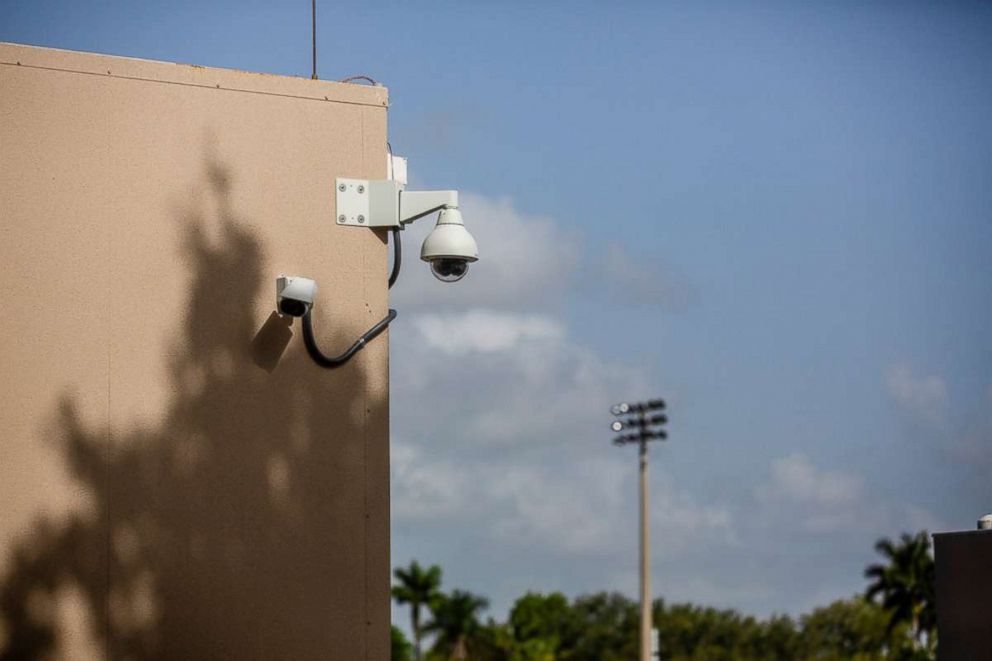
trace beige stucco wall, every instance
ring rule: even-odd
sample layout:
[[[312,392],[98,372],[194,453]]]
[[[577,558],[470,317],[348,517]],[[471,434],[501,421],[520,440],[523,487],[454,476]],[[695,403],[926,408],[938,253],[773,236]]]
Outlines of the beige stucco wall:
[[[333,178],[385,176],[387,91],[377,88],[0,44],[0,295],[2,302],[0,356],[0,649],[12,654],[49,649],[62,656],[131,658],[388,659],[389,596],[388,443],[388,335],[380,336],[343,369],[324,371],[306,358],[298,322],[289,328],[274,315],[274,279],[279,273],[313,276],[321,286],[314,317],[324,350],[334,354],[387,312],[387,249],[381,233],[335,225]]]

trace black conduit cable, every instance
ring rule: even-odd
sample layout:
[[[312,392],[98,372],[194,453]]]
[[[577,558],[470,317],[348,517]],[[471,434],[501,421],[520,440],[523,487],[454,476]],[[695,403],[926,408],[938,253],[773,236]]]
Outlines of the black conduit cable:
[[[328,357],[322,353],[316,343],[314,336],[312,321],[312,307],[303,315],[303,332],[306,349],[313,360],[323,368],[335,368],[344,364],[370,341],[380,334],[396,316],[396,311],[392,309],[388,310],[388,315],[367,331],[344,352],[337,357]]]
[[[373,78],[367,75],[355,75],[340,80],[337,82],[346,83],[352,83],[355,81],[362,80],[367,82],[374,86],[380,86],[380,83]]]
[[[309,307],[304,315],[302,320],[304,341],[308,353],[315,362],[322,367],[330,369],[343,365],[368,343],[386,329],[397,316],[396,310],[389,309],[387,316],[380,321],[355,341],[345,352],[335,357],[328,357],[319,349],[314,335],[312,319],[312,307]],[[390,289],[397,279],[399,274],[402,256],[399,229],[392,229],[394,252],[393,267],[388,283]]]
[[[388,280],[388,287],[391,288],[398,278],[402,261],[402,253],[400,236],[398,227],[397,228],[392,229],[392,236],[394,252],[394,255],[392,271]]]

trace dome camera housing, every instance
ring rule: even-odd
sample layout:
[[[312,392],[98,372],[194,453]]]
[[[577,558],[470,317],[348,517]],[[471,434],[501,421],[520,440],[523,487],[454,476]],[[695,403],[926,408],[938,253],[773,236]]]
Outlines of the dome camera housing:
[[[421,259],[430,263],[432,272],[437,279],[443,282],[455,282],[464,277],[468,270],[469,263],[478,261],[478,248],[474,239],[464,226],[460,211],[456,208],[445,208],[440,213],[435,227],[423,242],[421,253]]]

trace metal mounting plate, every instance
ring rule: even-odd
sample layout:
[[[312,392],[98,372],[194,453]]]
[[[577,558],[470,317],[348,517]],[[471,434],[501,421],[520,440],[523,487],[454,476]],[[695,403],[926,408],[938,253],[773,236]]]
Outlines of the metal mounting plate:
[[[335,182],[336,206],[336,224],[352,226],[366,227],[370,226],[370,189],[369,180],[345,178],[337,178]]]

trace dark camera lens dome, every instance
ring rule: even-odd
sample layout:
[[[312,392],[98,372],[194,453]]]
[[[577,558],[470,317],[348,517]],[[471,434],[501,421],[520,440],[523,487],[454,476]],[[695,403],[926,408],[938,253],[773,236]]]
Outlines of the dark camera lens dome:
[[[307,310],[307,305],[301,301],[290,299],[282,299],[280,303],[280,312],[283,314],[295,317],[303,317]]]
[[[432,272],[437,279],[446,282],[454,282],[460,280],[468,272],[468,263],[465,259],[451,258],[441,258],[431,261],[431,268]]]

